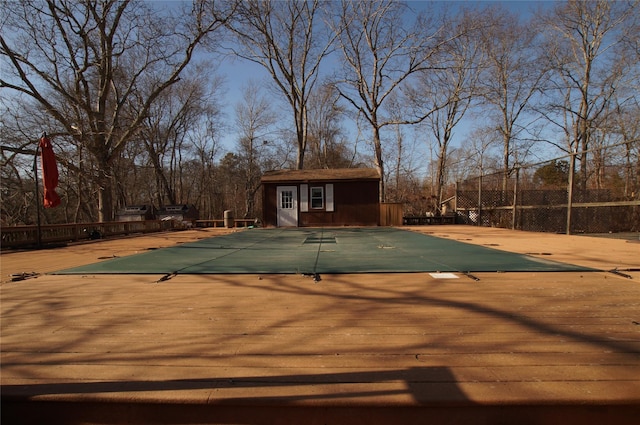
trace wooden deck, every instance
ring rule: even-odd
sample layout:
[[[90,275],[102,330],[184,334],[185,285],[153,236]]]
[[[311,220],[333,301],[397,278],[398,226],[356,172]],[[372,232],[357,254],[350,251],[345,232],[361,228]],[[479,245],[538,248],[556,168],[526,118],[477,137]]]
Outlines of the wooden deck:
[[[640,409],[640,242],[445,225],[414,230],[439,236],[601,269],[586,273],[477,273],[476,278],[438,279],[427,273],[323,275],[320,283],[301,275],[178,275],[163,282],[155,275],[62,276],[48,272],[239,230],[227,229],[196,229],[115,240],[105,240],[50,250],[1,253],[1,360],[2,424],[114,424],[125,423],[148,424],[256,423],[355,424],[403,423],[636,424]],[[11,280],[24,272],[26,280]]]

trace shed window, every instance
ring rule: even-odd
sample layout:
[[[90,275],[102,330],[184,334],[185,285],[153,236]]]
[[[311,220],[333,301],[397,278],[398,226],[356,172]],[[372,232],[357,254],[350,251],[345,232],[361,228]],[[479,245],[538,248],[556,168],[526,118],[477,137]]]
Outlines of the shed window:
[[[312,187],[311,190],[311,208],[314,209],[322,209],[324,206],[324,191],[323,187]]]

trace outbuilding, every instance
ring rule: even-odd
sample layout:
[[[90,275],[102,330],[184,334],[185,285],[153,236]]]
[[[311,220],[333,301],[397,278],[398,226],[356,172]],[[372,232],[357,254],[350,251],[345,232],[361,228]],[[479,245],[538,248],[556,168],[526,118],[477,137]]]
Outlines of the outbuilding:
[[[379,226],[380,209],[379,198],[380,176],[376,169],[366,168],[351,168],[349,169],[281,170],[266,172],[261,179],[263,202],[263,224],[267,227],[311,227],[334,226]]]

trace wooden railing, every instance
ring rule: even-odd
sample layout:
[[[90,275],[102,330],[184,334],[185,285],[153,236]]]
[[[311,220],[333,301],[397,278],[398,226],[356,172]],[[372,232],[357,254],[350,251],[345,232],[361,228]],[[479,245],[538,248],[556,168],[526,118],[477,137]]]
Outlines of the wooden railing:
[[[221,219],[211,219],[209,220],[195,220],[194,224],[197,227],[226,227],[225,220]],[[257,219],[233,219],[233,227],[238,228],[245,228],[259,225]]]
[[[456,224],[456,219],[455,215],[444,215],[442,216],[407,216],[403,217],[403,225],[423,225],[446,224]]]
[[[67,243],[93,239],[99,239],[107,237],[122,236],[189,228],[194,226],[199,227],[225,227],[225,220],[196,220],[195,222],[174,220],[145,220],[143,221],[128,221],[41,225],[39,229],[36,225],[3,227],[0,229],[2,249],[17,248],[36,246],[44,246],[59,243]],[[235,219],[232,226],[245,228],[256,225],[256,219]]]
[[[173,221],[147,220],[143,221],[102,222],[46,225],[36,226],[22,226],[2,227],[1,234],[2,248],[15,248],[60,243],[75,242],[83,240],[98,239],[105,237],[119,236],[140,233],[146,233],[170,230],[177,226]]]

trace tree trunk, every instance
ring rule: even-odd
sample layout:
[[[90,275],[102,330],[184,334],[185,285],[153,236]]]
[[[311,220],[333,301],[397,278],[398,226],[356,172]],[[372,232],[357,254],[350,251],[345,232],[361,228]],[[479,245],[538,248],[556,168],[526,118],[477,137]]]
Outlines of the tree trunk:
[[[297,149],[296,169],[302,170],[304,166],[304,158],[307,145],[308,124],[306,107],[304,105],[300,105],[297,110],[295,103],[293,104],[294,114],[297,118],[296,121],[297,145]]]
[[[503,133],[503,169],[504,173],[503,177],[502,188],[503,193],[507,194],[506,193],[508,189],[508,184],[510,169],[510,163],[509,159],[510,149],[510,135],[507,133]],[[505,120],[505,126],[506,124],[506,118]]]
[[[440,145],[440,149],[438,155],[437,174],[436,185],[436,189],[435,193],[437,198],[437,212],[441,211],[440,210],[440,206],[442,202],[443,198],[443,190],[445,179],[446,166],[447,156],[447,150],[448,140]]]
[[[109,222],[114,221],[113,209],[112,180],[111,178],[105,178],[101,183],[99,188],[98,195],[98,214],[99,212],[98,221],[101,222]]]
[[[397,154],[395,172],[396,176],[395,177],[395,202],[401,199],[399,195],[400,191],[400,175],[402,162],[403,144],[403,137],[402,132],[399,125],[396,125],[396,129],[397,147],[398,151]]]
[[[98,222],[110,222],[114,220],[114,203],[113,199],[114,189],[114,182],[113,173],[108,159],[108,155],[103,152],[99,154],[100,160],[98,164],[98,169],[99,177],[97,182],[98,186]]]
[[[384,171],[384,166],[382,154],[382,149],[380,135],[380,131],[378,127],[374,126],[373,130],[373,134],[374,152],[375,156],[374,161],[375,167],[378,172],[380,177],[380,181],[379,190],[380,190],[379,197],[380,203],[385,202],[385,194]]]

